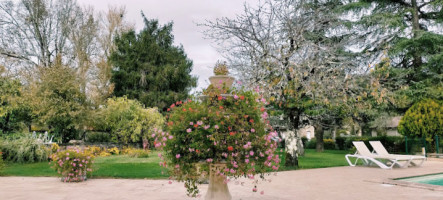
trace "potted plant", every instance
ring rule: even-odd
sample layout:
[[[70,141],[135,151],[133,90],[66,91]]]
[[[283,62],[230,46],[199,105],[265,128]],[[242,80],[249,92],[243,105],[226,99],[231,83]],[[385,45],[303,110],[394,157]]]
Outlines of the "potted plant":
[[[253,92],[233,89],[224,90],[230,95],[222,95],[220,90],[213,90],[207,93],[209,97],[203,101],[190,100],[177,102],[170,106],[167,116],[167,132],[159,131],[152,135],[156,147],[162,149],[163,154],[158,155],[162,158],[161,165],[169,169],[172,178],[184,182],[187,189],[188,195],[195,197],[199,194],[198,181],[203,175],[210,180],[206,199],[231,199],[226,183],[233,178],[245,177],[258,181],[257,176],[264,179],[266,174],[278,169],[280,160],[275,153],[277,146],[276,142],[271,140],[276,134],[267,123],[267,114],[264,108],[264,100]],[[255,185],[252,191],[258,191]]]
[[[83,152],[77,149],[68,149],[63,151],[59,151],[51,156],[52,161],[50,163],[53,167],[58,173],[61,177],[61,181],[66,182],[79,182],[87,180],[87,177],[92,171],[93,156],[91,154]]]
[[[227,88],[230,88],[234,81],[234,78],[228,75],[229,73],[229,71],[226,62],[223,62],[217,61],[214,68],[214,76],[209,77],[209,79],[212,85],[216,88],[222,88],[223,86]]]

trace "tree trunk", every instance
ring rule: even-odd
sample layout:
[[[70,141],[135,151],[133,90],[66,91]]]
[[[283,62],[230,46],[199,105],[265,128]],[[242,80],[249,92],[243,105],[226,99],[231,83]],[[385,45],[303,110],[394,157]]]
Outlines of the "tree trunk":
[[[315,131],[314,129],[316,141],[316,151],[319,152],[323,152],[324,150],[324,143],[323,138],[324,132],[323,128],[319,123],[315,123],[314,125]]]
[[[415,40],[418,36],[418,31],[420,31],[419,17],[418,12],[419,11],[418,8],[416,0],[412,0],[411,2],[412,6],[412,26],[413,36]],[[413,65],[415,71],[418,71],[420,66],[422,65],[422,59],[419,51],[415,50],[414,52]]]

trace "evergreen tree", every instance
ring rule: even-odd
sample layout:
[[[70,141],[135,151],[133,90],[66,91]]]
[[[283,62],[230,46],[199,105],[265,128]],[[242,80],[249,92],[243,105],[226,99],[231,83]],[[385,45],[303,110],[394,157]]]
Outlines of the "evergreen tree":
[[[425,99],[415,104],[409,109],[401,120],[398,129],[400,134],[407,136],[414,136],[425,137],[431,139],[436,135],[443,136],[443,108],[441,103],[429,99]]]
[[[111,80],[115,84],[114,93],[115,96],[126,96],[131,99],[137,99],[148,107],[157,107],[164,110],[168,106],[177,101],[186,98],[191,88],[196,86],[196,78],[190,75],[192,68],[192,61],[188,59],[182,47],[173,46],[173,39],[172,30],[173,24],[169,23],[163,26],[159,25],[158,20],[149,20],[142,14],[145,25],[144,29],[137,34],[132,30],[116,37],[115,42],[116,50],[111,53],[110,59],[114,67]]]
[[[342,8],[347,11],[348,26],[355,33],[354,36],[357,42],[354,43],[354,49],[361,50],[359,58],[366,66],[379,62],[381,57],[388,57],[389,69],[383,69],[386,76],[382,82],[384,86],[392,91],[396,91],[393,96],[392,102],[399,112],[403,112],[414,103],[419,101],[424,98],[443,99],[442,71],[443,67],[443,34],[442,30],[443,20],[443,1],[439,0],[428,0],[424,1],[412,0],[357,0],[347,4]],[[381,70],[377,66],[375,70]]]

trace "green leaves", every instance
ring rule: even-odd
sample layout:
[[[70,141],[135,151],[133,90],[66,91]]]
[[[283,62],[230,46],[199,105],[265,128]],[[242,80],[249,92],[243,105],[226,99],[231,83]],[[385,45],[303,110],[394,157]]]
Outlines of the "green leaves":
[[[429,99],[425,99],[415,104],[409,109],[401,120],[398,129],[399,133],[406,136],[415,136],[424,137],[432,139],[436,135],[443,136],[443,106],[440,102]]]
[[[125,143],[132,142],[140,142],[144,139],[148,139],[148,136],[154,132],[154,130],[160,130],[164,123],[164,118],[157,110],[157,108],[145,108],[141,103],[136,100],[132,100],[125,97],[114,98],[108,99],[106,106],[100,110],[97,117],[103,122],[97,126],[109,130],[110,131],[112,139],[117,142],[121,142]]]
[[[114,67],[111,80],[115,85],[114,96],[126,96],[131,99],[137,99],[146,106],[151,107],[157,107],[162,111],[169,105],[179,100],[186,98],[191,88],[196,86],[196,78],[190,75],[192,68],[192,61],[188,59],[182,47],[173,46],[172,23],[161,26],[157,20],[149,20],[142,14],[145,24],[145,28],[137,34],[134,30],[125,33],[115,38],[116,50],[111,54],[110,59]]]

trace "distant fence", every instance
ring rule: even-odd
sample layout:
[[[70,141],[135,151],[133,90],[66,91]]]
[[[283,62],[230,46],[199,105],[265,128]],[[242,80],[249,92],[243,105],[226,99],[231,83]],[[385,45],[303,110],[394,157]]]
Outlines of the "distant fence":
[[[441,154],[443,152],[442,148],[443,146],[443,142],[442,137],[436,136],[430,140],[423,137],[421,138],[414,138],[406,137],[405,135],[405,150],[406,154],[421,154],[424,148],[426,154],[431,153]]]

